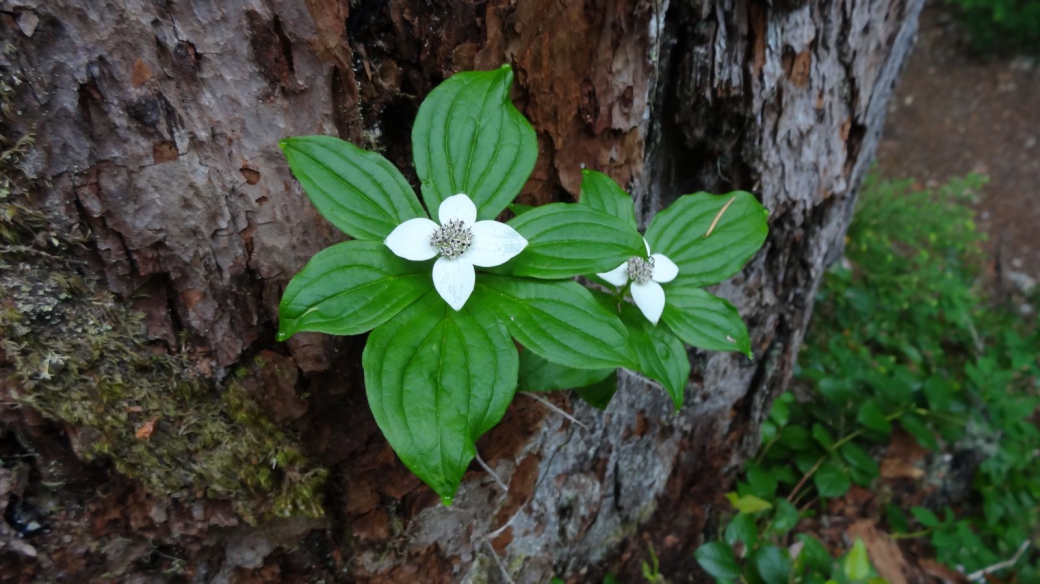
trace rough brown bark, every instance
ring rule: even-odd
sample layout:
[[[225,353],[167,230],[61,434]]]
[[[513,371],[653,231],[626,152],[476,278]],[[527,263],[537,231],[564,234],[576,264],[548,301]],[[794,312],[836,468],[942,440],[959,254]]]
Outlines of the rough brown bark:
[[[231,519],[180,530],[165,513],[133,517],[133,502],[107,500],[90,485],[63,497],[85,511],[52,523],[35,559],[20,557],[19,569],[74,581],[103,581],[116,557],[133,557],[122,569],[139,581],[164,581],[162,556],[125,551],[155,544],[183,561],[183,579],[201,582],[355,581],[360,582],[484,582],[501,578],[491,548],[519,583],[546,582],[554,573],[582,583],[605,566],[633,572],[645,555],[644,531],[675,580],[697,579],[689,555],[723,509],[724,475],[757,446],[757,431],[769,403],[789,379],[826,261],[839,251],[860,180],[873,155],[893,83],[911,45],[922,0],[719,1],[617,0],[454,0],[3,0],[3,35],[14,47],[5,64],[24,81],[12,126],[38,140],[26,172],[42,187],[43,205],[64,230],[87,226],[107,287],[145,312],[149,334],[172,350],[189,353],[200,375],[219,380],[262,349],[292,358],[265,359],[275,367],[296,366],[290,386],[307,395],[305,409],[281,419],[319,463],[331,469],[324,521],[230,528]],[[606,414],[559,394],[553,399],[591,427],[581,429],[520,395],[502,424],[480,442],[477,450],[510,488],[506,494],[475,464],[452,508],[446,508],[395,460],[368,413],[358,368],[362,340],[302,335],[284,345],[273,340],[277,301],[288,279],[313,253],[342,237],[311,208],[276,147],[279,137],[331,133],[385,154],[410,176],[410,127],[424,94],[455,71],[493,66],[511,62],[518,76],[515,100],[539,133],[540,157],[521,203],[574,200],[583,166],[605,171],[633,192],[643,221],[683,192],[743,189],[757,193],[771,213],[768,243],[741,274],[714,290],[735,303],[749,325],[755,357],[690,351],[694,364],[685,410],[675,416],[663,391],[627,375]],[[92,539],[90,562],[60,557],[61,537]]]

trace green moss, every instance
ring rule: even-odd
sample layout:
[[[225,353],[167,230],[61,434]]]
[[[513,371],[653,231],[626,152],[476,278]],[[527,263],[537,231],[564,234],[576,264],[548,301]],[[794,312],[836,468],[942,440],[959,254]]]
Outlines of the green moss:
[[[0,385],[11,399],[65,425],[77,454],[86,460],[107,459],[121,472],[143,483],[155,495],[177,498],[211,497],[230,500],[245,519],[252,522],[271,516],[322,515],[322,489],[327,471],[308,462],[295,439],[264,416],[234,375],[223,387],[199,375],[184,356],[156,353],[145,333],[139,315],[117,300],[69,251],[83,243],[50,230],[45,216],[25,202],[33,188],[17,171],[19,160],[32,145],[29,137],[11,140],[0,135],[0,282]]]

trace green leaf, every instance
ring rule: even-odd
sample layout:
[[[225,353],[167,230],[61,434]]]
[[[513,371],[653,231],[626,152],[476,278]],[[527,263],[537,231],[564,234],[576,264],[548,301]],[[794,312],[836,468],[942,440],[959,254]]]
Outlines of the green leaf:
[[[871,398],[862,403],[857,414],[857,422],[869,428],[883,433],[887,435],[891,432],[891,425],[884,412],[876,399]]]
[[[498,273],[546,279],[564,279],[579,275],[607,272],[624,263],[633,256],[645,257],[645,245],[638,231],[621,220],[587,206],[563,203],[555,203],[538,207],[511,220],[508,224],[529,241],[523,251],[509,262],[490,271]]]
[[[398,169],[380,154],[360,149],[350,143],[331,136],[304,136],[283,139],[279,143],[295,176],[318,211],[334,226],[355,239],[382,241],[399,224],[409,219],[426,216],[410,186]]]
[[[629,224],[633,229],[638,228],[634,210],[634,202],[631,196],[626,192],[612,179],[604,173],[586,169],[582,171],[583,178],[579,200],[579,204],[588,206],[622,220]]]
[[[700,193],[682,196],[670,206],[657,214],[648,228],[645,236],[653,253],[662,253],[679,266],[679,275],[673,282],[673,287],[681,286],[698,288],[718,283],[737,273],[762,246],[768,232],[767,220],[768,212],[750,193],[739,191],[723,195]],[[719,218],[711,234],[705,237],[716,218],[726,208]]]
[[[613,369],[607,377],[596,383],[584,387],[576,388],[575,393],[583,400],[599,410],[605,410],[615,394],[617,389],[617,370]]]
[[[885,509],[887,518],[893,532],[898,533],[908,533],[910,530],[906,516],[900,508],[890,503],[885,506]]]
[[[830,377],[819,380],[817,387],[818,391],[826,399],[840,409],[844,409],[848,402],[851,393],[847,379],[841,379]]]
[[[551,584],[566,584],[565,581],[558,577],[553,577],[551,581]]]
[[[769,417],[778,427],[783,427],[788,423],[789,417],[789,406],[787,400],[782,398],[789,393],[784,393],[775,400],[774,400]]]
[[[744,322],[735,308],[726,300],[715,296],[701,289],[665,284],[666,302],[662,318],[681,340],[692,346],[710,350],[725,351],[738,351],[752,358],[748,332]]]
[[[812,444],[807,442],[807,444],[810,444],[814,446],[812,449],[797,452],[795,456],[795,465],[799,472],[804,474],[809,472],[812,468],[818,464],[822,452]]]
[[[747,480],[754,494],[760,497],[767,498],[775,496],[778,486],[778,482],[773,474],[756,467],[752,467],[747,469]]]
[[[832,498],[841,496],[845,494],[851,486],[851,480],[843,468],[832,462],[827,461],[818,469],[814,476],[814,483],[820,496]]]
[[[739,513],[746,514],[754,514],[766,510],[771,509],[772,505],[767,501],[753,495],[748,495],[740,496],[736,493],[731,492],[726,494],[727,498],[733,506]]]
[[[833,557],[824,545],[817,539],[813,536],[808,534],[797,534],[797,539],[803,543],[803,547],[796,561],[797,565],[803,570],[807,568],[829,575],[834,563]]]
[[[370,334],[362,357],[368,401],[377,424],[404,464],[439,494],[449,504],[466,469],[476,454],[475,441],[500,421],[514,395],[518,369],[517,351],[503,323],[478,303],[471,301],[458,313],[443,302],[436,292],[432,291]]]
[[[773,441],[779,432],[775,423],[770,420],[767,420],[762,423],[760,430],[761,430],[761,443],[767,443]]]
[[[792,569],[790,558],[785,551],[775,546],[763,546],[753,552],[748,558],[748,564],[763,583],[767,584],[788,584]]]
[[[996,525],[1005,514],[1006,508],[993,490],[988,490],[983,493],[984,504],[983,509],[987,522],[991,525]]]
[[[636,306],[623,301],[620,305],[621,319],[629,332],[629,344],[637,359],[638,367],[632,368],[661,383],[671,398],[677,411],[682,407],[686,384],[690,374],[691,366],[683,343],[666,326],[651,324]]]
[[[520,353],[519,362],[519,390],[526,391],[544,392],[580,388],[599,383],[615,372],[616,368],[600,369],[580,369],[569,367],[548,361],[532,351],[524,351]]]
[[[886,399],[892,404],[908,404],[914,399],[913,395],[916,390],[916,381],[909,375],[903,374],[906,369],[897,370],[890,375],[883,375],[878,371],[871,371],[867,376],[878,395]]]
[[[702,568],[713,577],[728,580],[734,580],[740,577],[741,573],[732,549],[726,542],[716,541],[701,545],[693,555]]]
[[[923,447],[933,451],[938,449],[938,443],[932,430],[927,427],[922,419],[916,415],[912,414],[905,414],[899,418],[900,425],[909,433],[914,436],[917,442]]]
[[[811,445],[810,432],[801,426],[791,425],[783,428],[779,442],[783,445],[795,451],[807,450]]]
[[[534,206],[516,203],[512,203],[507,207],[515,216],[519,216],[536,208],[538,208]]]
[[[796,473],[794,469],[786,465],[771,468],[770,472],[777,478],[778,482],[790,485],[794,485],[798,483],[801,477],[800,475]]]
[[[571,389],[583,400],[598,409],[605,410],[616,392],[617,386],[617,368],[605,369],[576,369],[548,361],[532,351],[526,350],[520,353],[518,389],[524,391],[544,392]]]
[[[852,548],[844,560],[843,565],[844,574],[851,580],[865,580],[870,574],[870,564],[866,547],[861,539],[857,538]]]
[[[871,455],[867,451],[857,444],[853,442],[848,442],[840,447],[840,453],[844,459],[848,462],[851,467],[861,470],[872,479],[879,475],[879,466]]]
[[[493,71],[458,73],[442,83],[429,94],[420,106],[412,133],[413,155],[417,174],[422,184],[423,199],[435,221],[440,203],[448,197],[461,193],[467,194],[478,208],[478,219],[495,219],[519,193],[533,169],[538,152],[536,134],[526,119],[512,104],[510,97],[513,74],[510,66],[505,65]]]
[[[473,295],[467,305],[475,303],[490,307],[507,326],[512,336],[527,349],[552,362],[574,368],[585,369],[604,369],[620,367],[636,368],[627,340],[627,331],[619,319],[600,305],[589,290],[572,281],[549,282],[479,274]]]
[[[724,534],[725,541],[731,545],[738,541],[743,542],[747,548],[751,548],[758,544],[759,536],[755,519],[753,515],[738,513],[732,519],[726,528]]]
[[[869,486],[872,481],[877,476],[854,465],[850,464],[848,468],[851,479],[854,483],[864,487]]]
[[[311,331],[339,335],[354,335],[366,332],[388,320],[433,288],[429,262],[411,262],[395,256],[382,242],[348,241],[331,246],[317,253],[289,283],[280,303],[278,340],[284,340],[299,331]]]
[[[834,445],[834,440],[828,431],[819,423],[814,423],[812,427],[812,436],[823,448],[830,450]]]
[[[939,526],[941,522],[937,516],[931,511],[922,507],[911,507],[911,512],[920,524],[926,527],[935,527]]]
[[[854,483],[863,486],[869,486],[871,482],[877,476],[873,476],[859,468],[850,465],[849,469],[851,477]]]
[[[953,402],[955,391],[951,383],[942,378],[938,377],[930,377],[924,382],[923,390],[927,398],[929,406],[932,410],[943,411],[947,410]]]
[[[786,500],[781,498],[777,501],[776,510],[772,524],[771,531],[780,535],[784,535],[796,526],[800,518],[800,514],[797,508]]]

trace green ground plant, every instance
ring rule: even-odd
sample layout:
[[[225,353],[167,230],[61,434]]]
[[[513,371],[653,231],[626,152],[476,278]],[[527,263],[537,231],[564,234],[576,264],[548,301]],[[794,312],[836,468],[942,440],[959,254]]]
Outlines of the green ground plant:
[[[1014,50],[1037,53],[1040,48],[1040,0],[947,0],[960,9],[962,23],[971,35],[973,43],[980,49],[991,49]]]
[[[871,572],[848,568],[856,550],[830,549],[809,533],[796,533],[801,518],[823,515],[830,499],[841,497],[855,484],[876,491],[879,487],[879,460],[896,429],[904,430],[929,452],[925,482],[915,487],[932,492],[925,506],[903,509],[894,496],[879,521],[895,538],[926,538],[940,562],[970,574],[1017,557],[1017,561],[996,575],[1013,575],[1018,583],[1040,582],[1035,544],[1040,523],[1040,466],[1034,462],[1040,443],[1036,414],[1040,401],[1040,340],[1035,313],[1029,317],[992,299],[982,282],[981,234],[975,228],[968,202],[985,183],[981,177],[971,175],[934,190],[916,190],[911,183],[868,180],[847,239],[846,259],[826,274],[800,360],[795,389],[778,397],[762,430],[763,445],[757,458],[750,462],[730,499],[737,513],[721,530],[720,538],[701,547],[696,554],[701,566],[720,581],[757,583],[852,581],[873,578]],[[794,560],[787,551],[796,541],[799,552]]]

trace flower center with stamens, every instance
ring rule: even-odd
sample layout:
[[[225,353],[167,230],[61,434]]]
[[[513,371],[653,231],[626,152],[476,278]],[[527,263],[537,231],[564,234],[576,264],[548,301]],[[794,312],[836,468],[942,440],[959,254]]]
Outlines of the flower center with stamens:
[[[434,231],[429,243],[440,252],[442,256],[452,259],[462,255],[472,245],[473,237],[472,230],[460,220],[450,220]]]
[[[653,265],[653,261],[638,257],[631,257],[627,263],[627,270],[629,279],[641,284],[645,284],[652,279]]]

